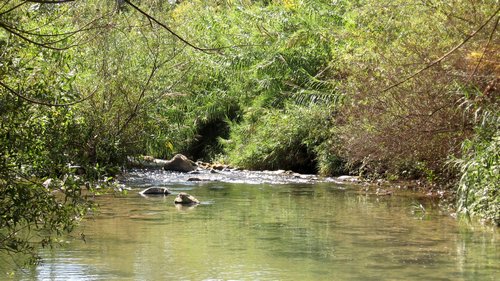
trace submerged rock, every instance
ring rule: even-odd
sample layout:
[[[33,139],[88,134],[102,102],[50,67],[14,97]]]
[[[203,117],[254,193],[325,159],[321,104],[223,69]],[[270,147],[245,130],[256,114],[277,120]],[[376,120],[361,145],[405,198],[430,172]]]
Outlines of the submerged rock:
[[[205,178],[201,178],[193,177],[192,178],[188,178],[187,181],[192,182],[198,182],[213,181],[213,180]]]
[[[198,204],[182,205],[184,204],[175,204],[176,209],[179,211],[186,212],[186,211],[190,211],[192,210],[198,206]]]
[[[182,192],[178,194],[174,201],[175,204],[190,205],[198,204],[200,203],[198,199],[191,195],[183,192]]]
[[[141,195],[167,195],[172,193],[166,188],[162,187],[150,187],[140,192]]]
[[[165,170],[170,171],[174,171],[183,172],[185,173],[190,172],[196,170],[197,166],[193,161],[189,159],[185,156],[181,154],[177,154],[170,160],[166,161],[166,162],[163,167]]]

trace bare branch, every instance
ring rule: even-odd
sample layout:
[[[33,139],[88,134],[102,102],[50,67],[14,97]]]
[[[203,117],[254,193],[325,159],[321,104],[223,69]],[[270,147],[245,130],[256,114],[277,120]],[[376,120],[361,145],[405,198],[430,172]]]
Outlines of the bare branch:
[[[464,45],[472,38],[482,30],[498,13],[499,13],[500,9],[499,7],[482,25],[471,34],[466,37],[461,43],[456,46],[439,58],[411,75],[401,80],[382,90],[381,91],[382,93],[390,90],[401,85],[402,84],[414,78],[426,70],[429,69],[442,61]]]
[[[487,42],[484,48],[483,52],[476,65],[473,71],[470,75],[468,79],[468,81],[470,81],[476,73],[478,68],[482,61],[486,53],[494,35],[499,23],[500,19],[500,17],[498,17]]]
[[[77,1],[75,0],[27,0],[27,2],[39,3],[46,4],[57,4],[61,3],[72,2]]]
[[[216,51],[221,49],[219,48],[205,48],[199,47],[188,41],[181,36],[179,35],[166,25],[147,13],[134,4],[128,0],[124,0],[124,2],[131,6],[134,9],[143,15],[149,20],[154,22],[165,29],[171,34],[175,37],[177,38],[185,44],[196,50],[206,53]]]

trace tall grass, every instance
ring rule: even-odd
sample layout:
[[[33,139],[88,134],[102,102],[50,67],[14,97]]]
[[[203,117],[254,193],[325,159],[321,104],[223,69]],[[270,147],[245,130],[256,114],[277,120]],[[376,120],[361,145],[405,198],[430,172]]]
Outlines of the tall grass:
[[[462,215],[467,216],[477,217],[483,220],[492,222],[500,227],[500,116],[496,100],[484,100],[468,100],[463,103],[468,110],[475,108],[475,112],[477,123],[475,130],[475,135],[462,143],[462,156],[451,161],[460,170],[461,176],[458,183],[457,196],[457,212]],[[482,93],[478,95],[485,97]]]

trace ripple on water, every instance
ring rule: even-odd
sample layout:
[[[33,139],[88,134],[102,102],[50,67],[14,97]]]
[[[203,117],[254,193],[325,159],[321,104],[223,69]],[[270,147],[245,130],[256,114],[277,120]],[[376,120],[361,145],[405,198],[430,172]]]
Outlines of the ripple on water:
[[[21,280],[299,280],[303,281],[316,280],[494,280],[500,271],[497,234],[468,231],[453,219],[434,215],[432,206],[426,207],[426,219],[416,219],[411,212],[412,198],[397,196],[378,199],[374,196],[359,196],[353,191],[357,188],[310,177],[297,177],[270,172],[222,172],[215,174],[200,174],[195,177],[214,179],[210,182],[188,183],[189,174],[156,171],[131,171],[131,177],[122,181],[138,193],[142,187],[159,185],[173,190],[174,195],[142,197],[131,192],[123,197],[99,196],[96,200],[102,201],[101,215],[85,222],[83,229],[86,236],[86,243],[76,239],[62,248],[43,252],[45,263],[40,266],[35,278]],[[172,203],[175,193],[188,192],[201,200],[201,204],[187,208]],[[253,184],[231,184],[224,180],[244,182]]]
[[[212,172],[208,170],[200,170],[195,174],[166,171],[160,169],[152,170],[141,170],[133,169],[128,171],[123,182],[127,185],[132,187],[141,188],[153,186],[178,184],[189,185],[197,185],[215,182],[237,183],[248,184],[309,184],[321,182],[332,182],[333,178],[322,178],[315,175],[304,175],[293,173],[288,173],[281,171],[236,171],[238,170]],[[201,180],[199,181],[193,181],[194,178]]]

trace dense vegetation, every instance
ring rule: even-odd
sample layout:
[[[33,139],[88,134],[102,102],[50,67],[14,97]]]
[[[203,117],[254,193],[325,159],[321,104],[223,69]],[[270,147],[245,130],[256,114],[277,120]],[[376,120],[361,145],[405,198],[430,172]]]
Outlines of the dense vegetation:
[[[500,224],[499,120],[498,99],[500,44],[498,36],[499,6],[496,0],[473,1],[413,0],[363,0],[351,1],[295,0],[171,1],[149,0],[134,1],[120,0],[31,1],[7,0],[0,4],[0,250],[31,252],[35,241],[50,245],[52,236],[72,229],[76,222],[92,208],[87,187],[92,190],[118,172],[129,155],[151,155],[165,159],[180,152],[196,159],[224,162],[250,169],[288,169],[332,175],[347,173],[392,179],[423,179],[440,184],[449,183],[457,189],[457,211]]]

